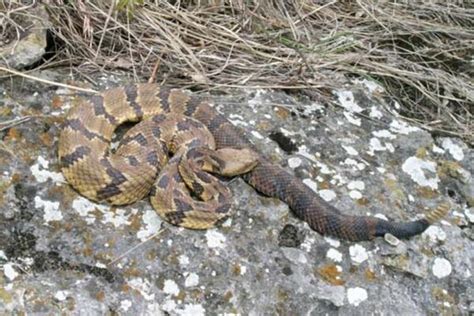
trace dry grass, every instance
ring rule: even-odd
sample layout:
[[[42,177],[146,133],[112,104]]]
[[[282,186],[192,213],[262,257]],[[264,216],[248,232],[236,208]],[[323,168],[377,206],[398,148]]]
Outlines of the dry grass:
[[[375,79],[397,98],[403,109],[401,114],[418,122],[421,126],[437,134],[461,136],[473,145],[474,83],[474,5],[464,1],[385,1],[365,0],[343,1],[287,0],[208,0],[182,1],[120,0],[116,6],[110,5],[116,1],[86,0],[69,1],[51,0],[45,2],[53,24],[53,33],[63,46],[50,63],[73,65],[83,73],[93,70],[122,68],[131,71],[137,81],[147,78],[157,69],[156,77],[167,83],[221,90],[231,87],[258,87],[296,89],[305,92],[328,94],[327,88],[337,87],[348,74]]]

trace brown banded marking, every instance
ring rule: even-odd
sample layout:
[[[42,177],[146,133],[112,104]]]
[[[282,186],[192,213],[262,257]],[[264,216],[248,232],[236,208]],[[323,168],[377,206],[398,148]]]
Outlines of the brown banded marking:
[[[82,103],[82,107],[71,110],[60,138],[60,148],[59,152],[65,177],[77,190],[90,199],[116,204],[127,204],[141,198],[151,191],[153,204],[158,213],[175,224],[197,229],[210,227],[227,216],[230,210],[230,191],[225,185],[201,169],[197,160],[213,153],[215,149],[214,138],[203,124],[194,119],[173,113],[164,114],[171,109],[185,109],[181,104],[190,98],[176,90],[160,89],[159,103],[155,103],[155,109],[148,105],[141,107],[141,102],[152,102],[152,98],[143,94],[147,87],[127,86],[116,94],[109,91],[105,92],[103,97],[95,98],[93,102],[86,100]],[[117,124],[128,121],[133,121],[144,118],[142,122],[129,129],[122,138],[115,153],[110,152],[110,141]],[[183,154],[190,153],[186,162],[193,164],[193,169],[182,167],[187,173],[188,187],[178,171]],[[197,190],[194,196],[203,197],[203,201],[197,201],[190,197],[187,187]],[[193,158],[191,148],[201,148],[206,149]],[[85,174],[97,174],[95,178],[89,176],[89,180],[76,177]],[[158,202],[153,202],[155,196],[166,195]],[[82,145],[72,145],[77,138]],[[169,161],[168,152],[174,153],[173,158]],[[163,169],[157,181],[158,169]],[[213,193],[204,196],[209,190]],[[200,181],[195,183],[188,182],[193,180]],[[93,111],[88,113],[87,106]],[[102,130],[103,136],[97,133]],[[193,171],[197,175],[189,175]]]
[[[154,196],[162,194],[164,199],[155,199],[152,203],[163,211],[159,214],[174,224],[192,228],[206,228],[222,221],[225,216],[218,217],[227,210],[229,205],[227,195],[205,188],[210,177],[200,175],[203,171],[237,175],[239,163],[231,160],[235,153],[222,151],[218,158],[207,157],[207,162],[196,155],[188,164],[194,172],[178,170],[189,168],[180,163],[181,156],[190,148],[201,145],[201,141],[185,141],[186,149],[178,150],[185,133],[182,129],[191,127],[195,123],[183,123],[179,126],[166,120],[162,113],[190,116],[206,126],[212,137],[210,148],[220,151],[229,147],[256,150],[242,130],[234,126],[205,101],[179,90],[152,84],[138,84],[107,90],[100,94],[83,100],[69,111],[68,122],[60,134],[58,152],[65,178],[80,192],[88,198],[98,200],[99,195],[114,203],[130,203],[144,196],[151,189]],[[244,150],[240,155],[248,160],[258,161],[257,166],[246,171],[241,177],[262,194],[284,200],[297,216],[308,222],[311,228],[321,233],[351,240],[366,240],[389,233],[400,238],[407,238],[421,233],[431,224],[447,214],[450,204],[442,204],[423,219],[409,222],[392,222],[372,217],[344,215],[313,192],[300,180],[280,167],[269,163],[263,156],[248,155]],[[139,136],[130,134],[132,140],[117,149],[114,158],[109,157],[110,140],[117,126],[124,122],[139,120],[153,123],[159,122],[165,126],[159,128],[153,127],[144,132],[137,127],[146,140]],[[157,170],[153,165],[158,162],[159,167],[168,160],[166,154],[168,150],[179,152],[162,170],[154,186]],[[184,194],[189,189],[195,189],[197,195],[204,197],[208,202],[198,201]],[[109,159],[107,164],[100,164],[101,159]],[[172,199],[170,192],[176,192]]]

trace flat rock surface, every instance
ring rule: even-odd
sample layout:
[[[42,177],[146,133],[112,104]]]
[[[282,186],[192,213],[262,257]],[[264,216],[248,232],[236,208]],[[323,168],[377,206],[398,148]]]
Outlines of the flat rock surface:
[[[474,312],[473,249],[473,195],[474,151],[457,138],[435,137],[400,118],[398,105],[376,84],[366,81],[353,81],[332,92],[332,103],[317,103],[299,95],[257,90],[237,91],[235,95],[215,96],[215,106],[235,124],[243,128],[252,140],[274,162],[293,172],[318,194],[348,214],[373,215],[395,220],[413,220],[445,200],[451,200],[452,210],[448,216],[419,236],[403,241],[379,238],[373,241],[355,243],[322,237],[294,216],[284,203],[259,195],[239,178],[229,183],[235,195],[235,213],[222,226],[206,231],[193,231],[171,226],[160,219],[146,199],[124,208],[95,204],[81,197],[64,182],[57,162],[57,139],[65,112],[74,102],[73,91],[18,79],[0,81],[0,295],[0,314],[50,315],[55,314],[99,315],[119,313],[125,315],[283,314],[300,315],[338,314],[345,315],[382,314],[386,315],[467,314]],[[128,79],[104,75],[96,78],[97,89],[119,85]],[[43,71],[34,75],[64,83],[72,78],[59,73]]]

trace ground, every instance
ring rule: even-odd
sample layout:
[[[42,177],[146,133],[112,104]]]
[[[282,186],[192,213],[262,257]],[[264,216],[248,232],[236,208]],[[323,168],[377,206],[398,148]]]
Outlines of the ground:
[[[474,151],[458,139],[433,136],[398,116],[399,106],[376,83],[365,80],[348,80],[347,85],[331,92],[333,103],[316,103],[301,95],[259,90],[237,91],[224,96],[213,96],[215,106],[236,125],[242,127],[257,146],[274,162],[293,172],[318,194],[348,214],[373,215],[395,220],[414,220],[446,199],[453,205],[450,214],[421,235],[404,241],[386,239],[355,243],[327,238],[311,230],[308,225],[295,217],[284,203],[259,195],[239,178],[229,183],[235,195],[235,212],[222,226],[206,231],[193,231],[171,226],[160,219],[146,199],[126,207],[113,207],[95,204],[78,195],[62,178],[57,159],[57,140],[65,114],[74,101],[74,91],[16,77],[0,82],[0,226],[0,314],[122,314],[126,315],[281,314],[309,315],[330,314],[353,315],[382,314],[386,315],[467,314],[474,312],[473,250],[474,194]],[[103,74],[93,77],[95,90],[115,86],[131,80],[127,76]],[[67,71],[38,71],[32,74],[43,79],[80,84]]]

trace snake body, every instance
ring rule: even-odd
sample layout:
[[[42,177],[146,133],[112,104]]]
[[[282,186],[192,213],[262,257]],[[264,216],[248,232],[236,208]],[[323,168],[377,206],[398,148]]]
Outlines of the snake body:
[[[267,196],[277,198],[287,203],[296,216],[308,223],[311,228],[322,234],[353,241],[368,240],[389,233],[399,238],[407,238],[421,233],[434,222],[445,216],[450,206],[444,203],[418,220],[407,222],[393,222],[374,217],[345,215],[317,195],[299,179],[279,166],[271,163],[263,155],[259,154],[242,130],[232,124],[205,100],[181,90],[153,84],[132,84],[107,90],[98,95],[83,98],[68,114],[59,139],[59,157],[65,178],[75,189],[88,198],[100,202],[104,201],[114,204],[128,204],[140,199],[150,193],[152,205],[163,218],[175,225],[198,229],[209,228],[228,216],[231,204],[228,189],[212,173],[227,176],[240,175],[252,187]],[[114,154],[110,149],[111,142],[115,129],[124,122],[140,122],[126,133]],[[168,158],[168,152],[175,154],[172,158]],[[196,197],[189,196],[189,189]]]

